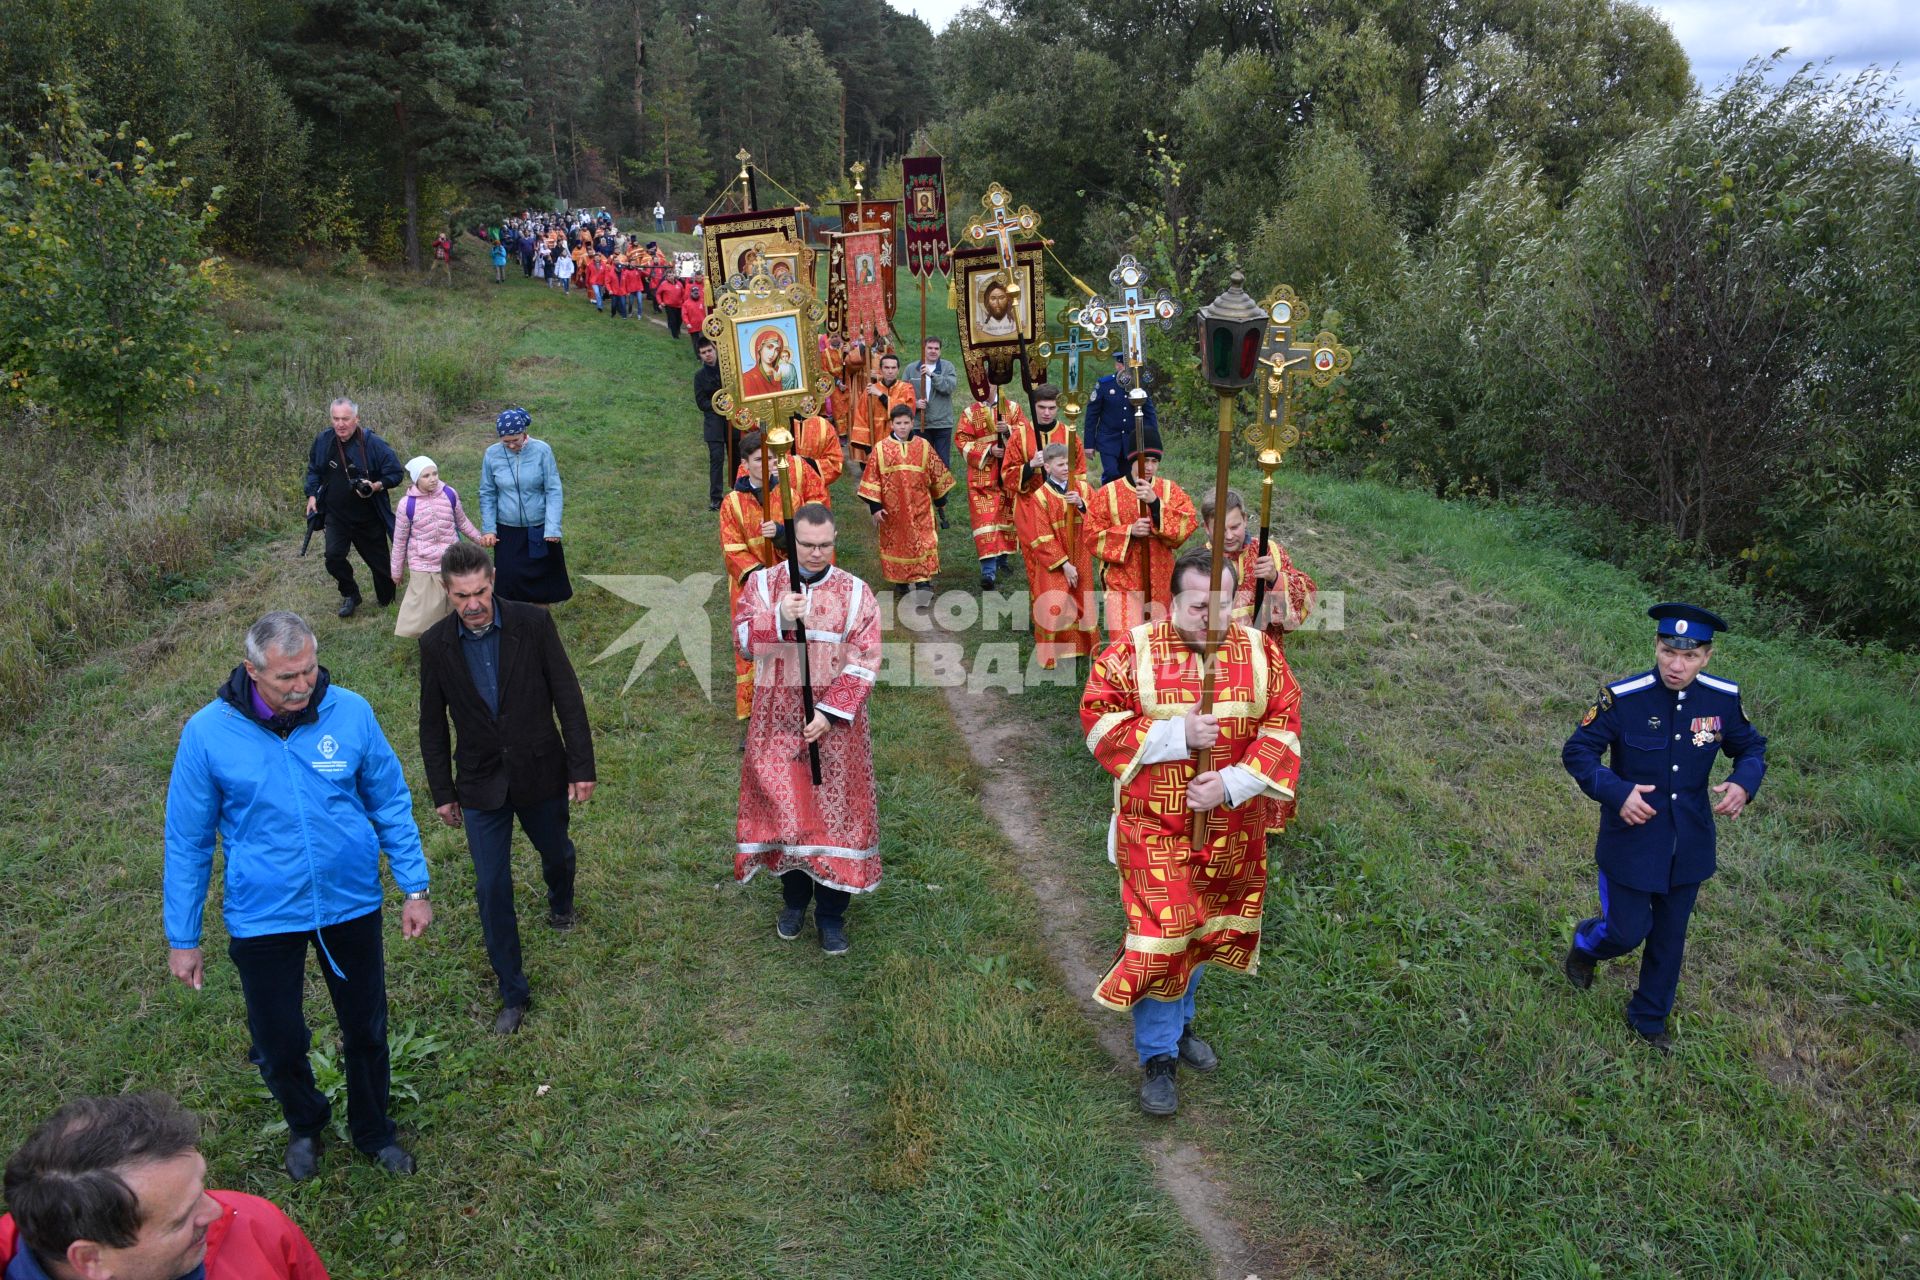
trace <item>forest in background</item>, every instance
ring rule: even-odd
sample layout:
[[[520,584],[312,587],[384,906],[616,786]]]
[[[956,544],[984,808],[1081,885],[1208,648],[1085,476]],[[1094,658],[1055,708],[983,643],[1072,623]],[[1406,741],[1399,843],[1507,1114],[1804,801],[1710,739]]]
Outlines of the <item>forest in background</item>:
[[[1009,0],[968,10],[939,36],[878,0],[314,0],[18,0],[0,54],[0,117],[10,129],[0,190],[7,235],[42,247],[0,261],[0,388],[16,407],[88,423],[114,440],[163,431],[170,414],[217,382],[217,348],[187,320],[219,283],[210,253],[336,267],[420,262],[422,240],[533,203],[699,212],[731,178],[741,146],[784,188],[813,205],[850,193],[844,166],[864,160],[883,194],[897,183],[896,159],[920,130],[947,159],[956,223],[994,180],[1039,211],[1062,259],[1097,288],[1120,252],[1135,252],[1191,312],[1240,268],[1257,291],[1290,282],[1357,353],[1351,377],[1301,400],[1307,465],[1396,480],[1451,497],[1538,505],[1564,538],[1675,590],[1737,591],[1732,609],[1747,626],[1809,625],[1854,638],[1920,645],[1920,198],[1912,118],[1886,75],[1843,80],[1767,60],[1700,96],[1674,36],[1651,10],[1613,0],[1394,0],[1302,6]],[[1207,417],[1185,322],[1153,342],[1159,394],[1174,425]]]

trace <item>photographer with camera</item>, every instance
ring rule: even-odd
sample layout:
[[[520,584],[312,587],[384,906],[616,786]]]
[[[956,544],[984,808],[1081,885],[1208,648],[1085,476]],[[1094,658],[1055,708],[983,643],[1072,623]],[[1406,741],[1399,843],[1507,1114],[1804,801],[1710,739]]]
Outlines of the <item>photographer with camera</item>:
[[[357,551],[373,577],[377,602],[382,608],[393,601],[396,589],[389,575],[389,540],[395,522],[388,490],[403,482],[405,474],[394,450],[377,435],[360,427],[356,403],[342,396],[330,404],[330,427],[313,442],[304,486],[309,521],[318,514],[325,530],[325,566],[338,584],[342,600],[338,616],[350,618],[362,600],[348,553]]]

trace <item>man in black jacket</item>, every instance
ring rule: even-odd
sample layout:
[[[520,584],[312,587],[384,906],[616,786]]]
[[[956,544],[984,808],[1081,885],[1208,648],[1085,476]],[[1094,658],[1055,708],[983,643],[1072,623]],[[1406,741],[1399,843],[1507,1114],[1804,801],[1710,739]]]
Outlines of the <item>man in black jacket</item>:
[[[338,585],[342,601],[338,613],[342,618],[351,616],[362,601],[349,554],[356,550],[371,571],[378,604],[383,607],[392,602],[396,589],[390,575],[388,542],[395,523],[389,491],[404,482],[405,474],[394,450],[383,439],[359,426],[357,404],[343,396],[330,403],[330,428],[319,435],[311,447],[304,487],[307,515],[323,512],[325,532],[325,567]]]
[[[448,826],[464,827],[475,871],[478,911],[488,956],[498,978],[503,1007],[493,1029],[502,1035],[517,1032],[530,1005],[530,987],[523,970],[511,870],[512,829],[515,818],[541,857],[552,928],[563,930],[574,925],[575,847],[568,834],[571,803],[587,801],[595,786],[594,754],[582,693],[549,612],[539,607],[494,599],[492,560],[475,543],[459,542],[442,557],[441,578],[455,611],[421,636],[420,740],[424,769],[436,812]],[[458,749],[450,749],[449,715],[458,737]]]
[[[713,410],[713,395],[721,389],[722,379],[717,366],[717,350],[711,340],[701,336],[695,340],[701,364],[694,377],[694,396],[696,407],[703,413],[703,435],[709,452],[710,511],[719,511],[725,490],[731,487],[734,477],[724,475],[729,427],[727,420]]]

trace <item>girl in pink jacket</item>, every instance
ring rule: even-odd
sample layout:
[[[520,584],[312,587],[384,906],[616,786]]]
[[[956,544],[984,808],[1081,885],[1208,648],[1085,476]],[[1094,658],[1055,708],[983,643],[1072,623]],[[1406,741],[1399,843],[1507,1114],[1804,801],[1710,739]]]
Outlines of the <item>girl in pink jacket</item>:
[[[482,533],[470,520],[456,492],[440,480],[435,462],[422,454],[405,464],[413,484],[398,506],[392,543],[390,571],[393,582],[398,586],[406,569],[413,570],[395,622],[395,636],[416,638],[452,611],[440,577],[440,562],[445,551],[463,536],[484,546],[491,546],[495,539]]]

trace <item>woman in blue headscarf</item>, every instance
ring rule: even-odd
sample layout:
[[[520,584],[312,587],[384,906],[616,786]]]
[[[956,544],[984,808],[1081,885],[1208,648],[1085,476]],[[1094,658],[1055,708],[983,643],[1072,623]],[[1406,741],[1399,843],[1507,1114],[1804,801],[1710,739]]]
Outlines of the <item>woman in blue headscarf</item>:
[[[504,599],[541,605],[563,602],[573,595],[561,545],[563,501],[562,487],[553,453],[547,443],[530,437],[531,417],[525,409],[514,407],[501,412],[495,424],[499,439],[484,452],[479,490],[482,532],[496,535],[494,594]]]

